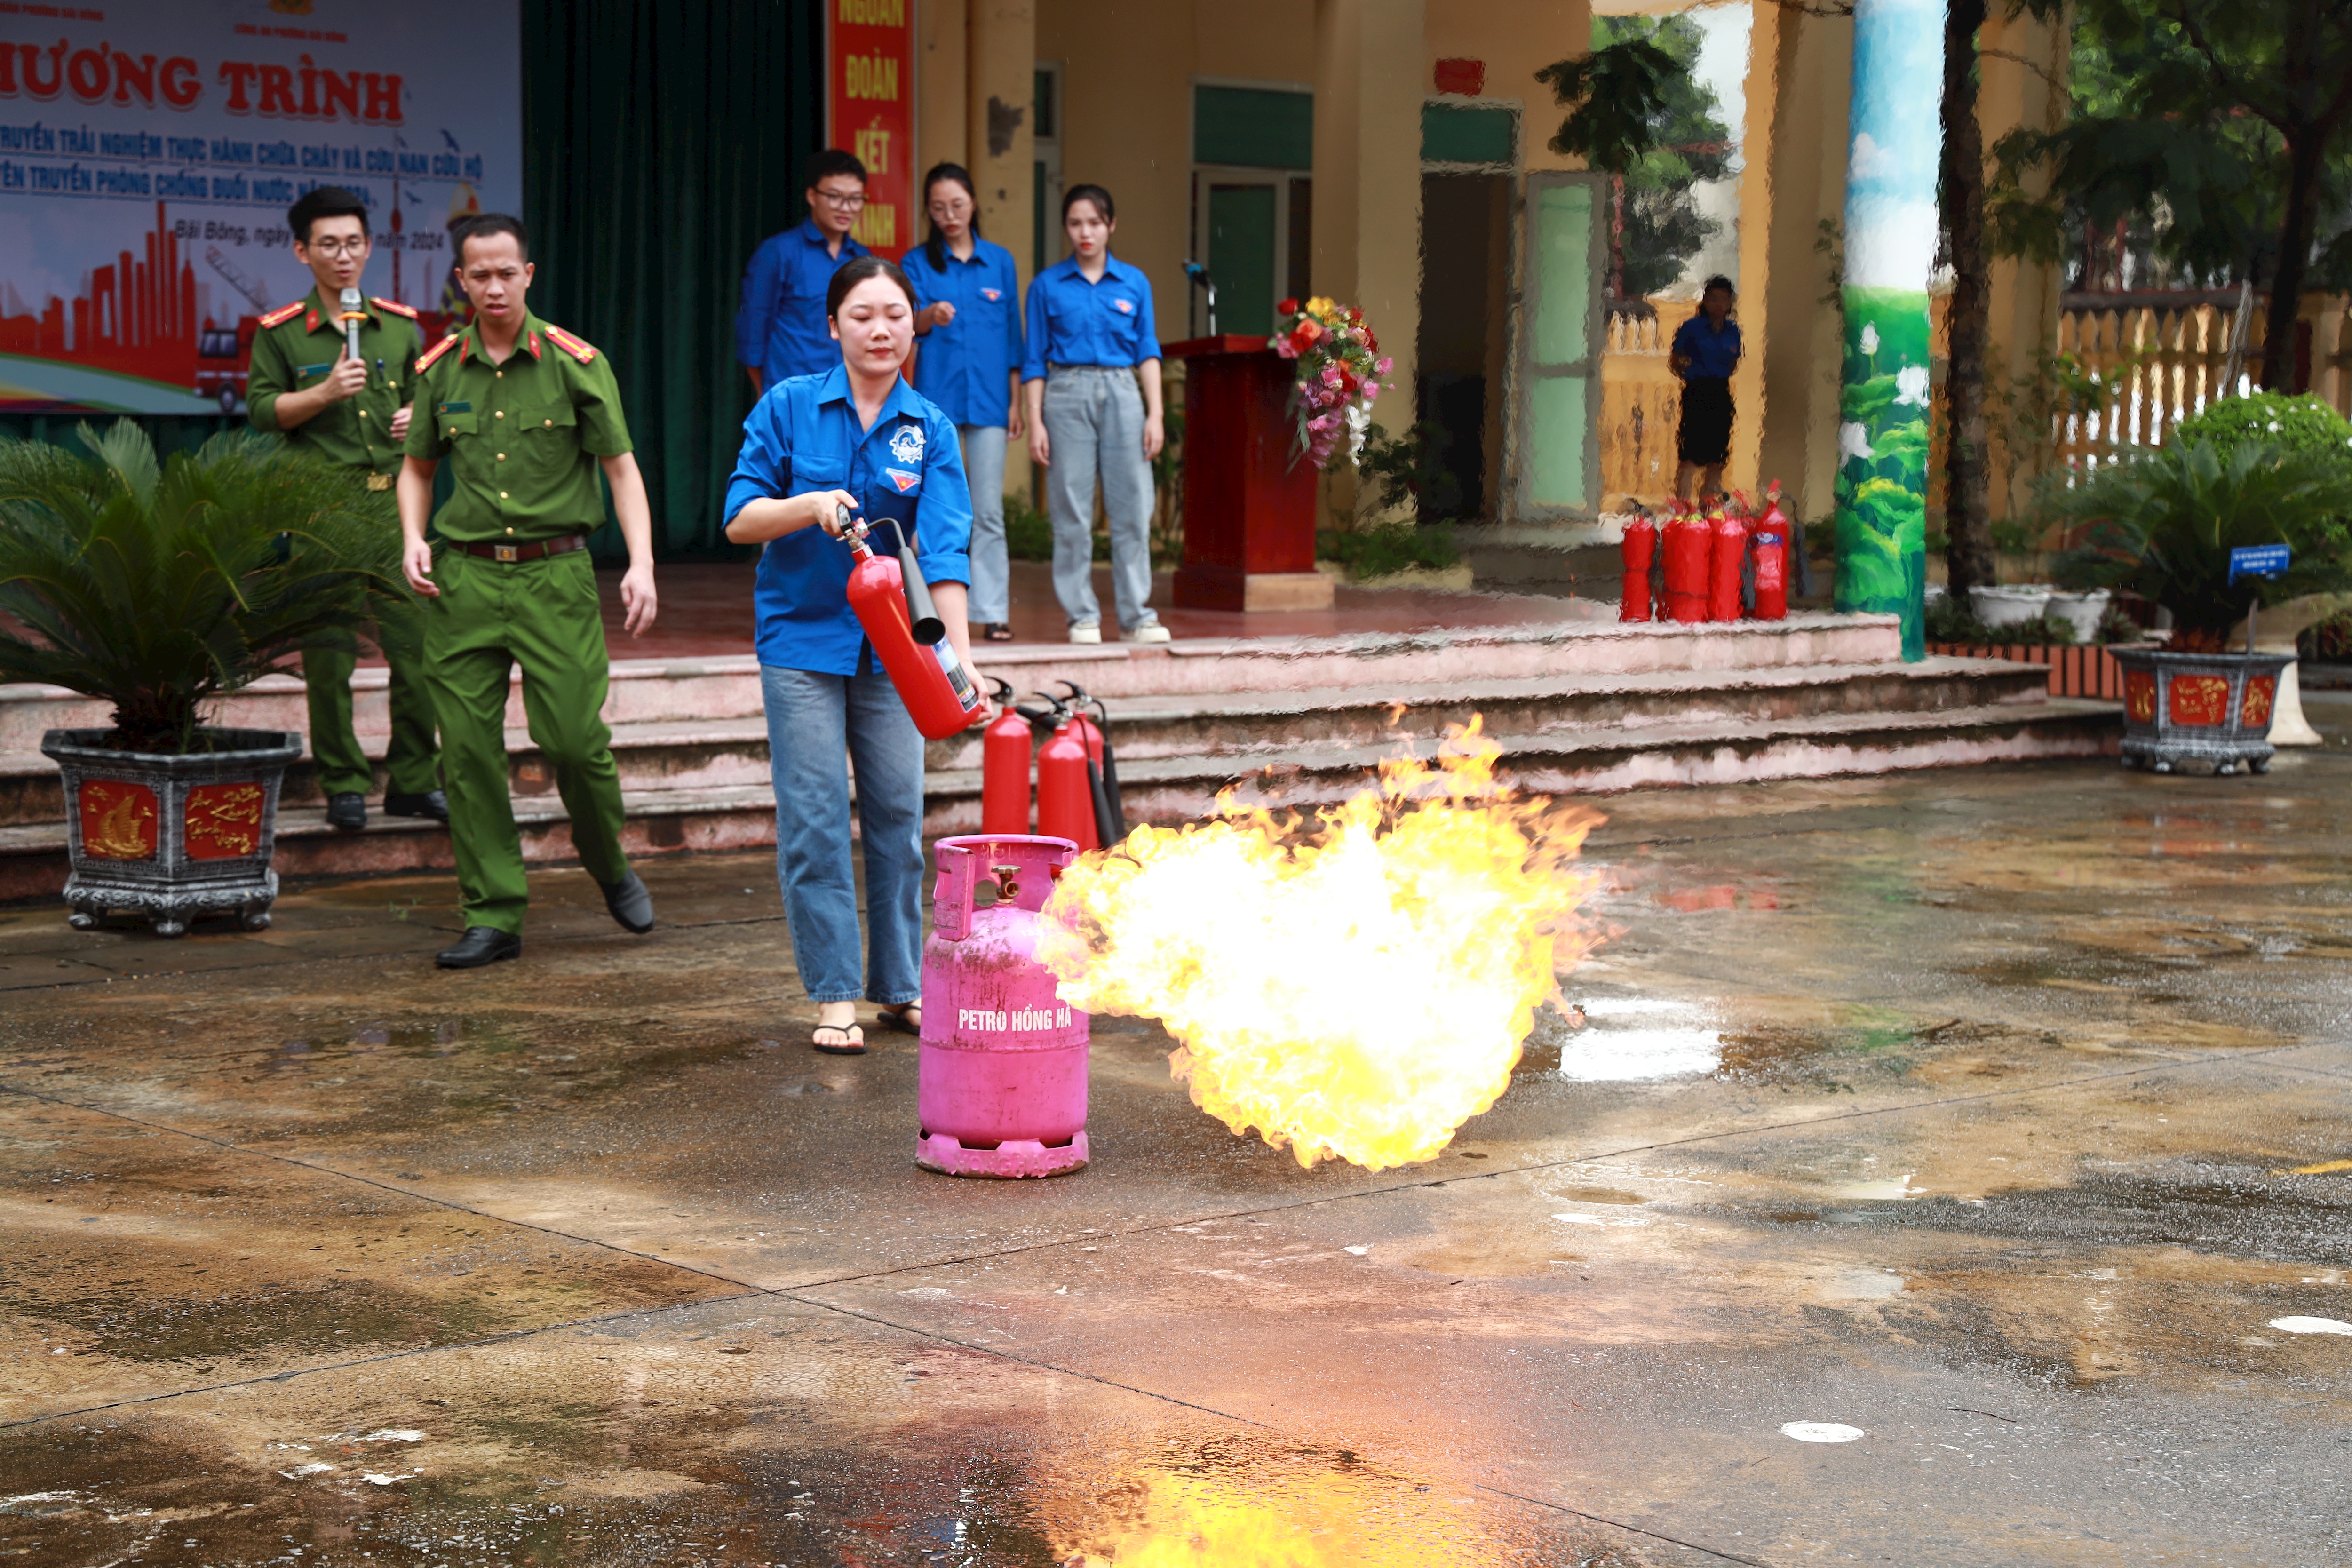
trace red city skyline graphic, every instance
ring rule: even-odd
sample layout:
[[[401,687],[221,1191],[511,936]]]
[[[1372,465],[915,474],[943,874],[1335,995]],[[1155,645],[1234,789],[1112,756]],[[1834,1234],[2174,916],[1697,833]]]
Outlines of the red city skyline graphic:
[[[0,316],[0,352],[141,377],[193,392],[196,388],[199,334],[205,324],[197,318],[195,276],[166,219],[163,202],[157,202],[155,227],[144,237],[144,258],[127,248],[119,252],[113,263],[94,268],[86,291],[68,301],[52,294],[37,314]]]

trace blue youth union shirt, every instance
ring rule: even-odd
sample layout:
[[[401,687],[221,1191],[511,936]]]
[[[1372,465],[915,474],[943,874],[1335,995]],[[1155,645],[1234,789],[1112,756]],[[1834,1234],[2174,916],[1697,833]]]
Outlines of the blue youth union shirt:
[[[1675,333],[1671,353],[1686,357],[1691,362],[1685,374],[1686,379],[1727,379],[1734,372],[1742,353],[1740,330],[1737,322],[1727,320],[1719,332],[1713,330],[1703,311],[1685,321]]]
[[[824,299],[834,273],[847,261],[869,252],[853,238],[844,236],[838,256],[827,254],[824,237],[812,219],[767,239],[755,251],[746,269],[736,329],[738,362],[761,371],[763,387],[794,375],[816,374],[840,363],[840,348],[831,337],[824,312]]]
[[[1150,284],[1143,271],[1108,256],[1101,280],[1090,284],[1073,258],[1041,271],[1033,280],[1028,296],[1024,381],[1043,379],[1050,363],[1128,367],[1162,357],[1154,325]]]
[[[871,428],[861,430],[844,365],[836,362],[829,372],[778,381],[766,391],[744,422],[744,439],[723,510],[730,522],[751,500],[840,489],[857,495],[878,551],[896,551],[897,536],[884,520],[898,520],[914,537],[919,568],[928,583],[968,583],[971,502],[953,422],[902,380],[894,384]],[[758,655],[763,665],[838,675],[856,674],[865,647],[864,632],[845,597],[852,556],[845,542],[813,526],[765,543],[754,583]]]
[[[958,425],[1003,427],[1009,418],[1009,375],[1020,367],[1024,351],[1015,260],[1006,248],[975,237],[972,259],[961,260],[943,247],[944,271],[931,269],[924,246],[908,250],[902,264],[917,295],[919,309],[941,300],[955,306],[956,319],[920,336],[914,379],[917,389]]]

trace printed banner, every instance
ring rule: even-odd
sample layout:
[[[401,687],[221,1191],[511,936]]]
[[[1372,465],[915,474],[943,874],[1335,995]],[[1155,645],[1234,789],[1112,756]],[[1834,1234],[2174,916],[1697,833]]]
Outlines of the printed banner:
[[[919,235],[919,194],[915,190],[914,76],[913,0],[832,0],[828,45],[828,144],[849,151],[864,163],[868,173],[866,205],[852,232],[855,239],[892,260],[901,258]]]
[[[520,211],[519,0],[424,0],[397,7],[348,0],[106,0],[93,6],[0,0],[0,409],[194,414],[238,410],[256,317],[310,292],[312,279],[292,255],[286,207],[320,184],[346,186],[369,204],[375,247],[361,288],[436,315],[462,306],[450,269],[449,227],[478,211]]]

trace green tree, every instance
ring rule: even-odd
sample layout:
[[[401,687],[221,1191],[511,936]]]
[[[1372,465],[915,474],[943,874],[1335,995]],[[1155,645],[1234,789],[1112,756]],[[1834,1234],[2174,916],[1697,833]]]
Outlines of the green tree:
[[[2100,231],[2138,216],[2151,219],[2157,252],[2207,278],[2261,278],[2271,298],[2263,337],[2263,384],[2284,389],[2293,374],[2294,323],[2306,282],[2342,283],[2352,269],[2352,235],[2342,220],[2352,169],[2352,6],[2340,0],[2078,0],[2074,37],[2084,72],[2069,124],[2055,132],[2014,132],[1995,149],[2002,173],[1991,204],[1997,239],[2006,250],[2054,261],[2071,220]],[[2028,195],[2021,177],[2034,168],[2049,174],[2049,195]]]
[[[1698,212],[1692,193],[1697,183],[1724,178],[1729,172],[1731,132],[1720,119],[1720,101],[1694,74],[1702,36],[1691,17],[1670,16],[1594,17],[1591,54],[1549,66],[1536,73],[1570,111],[1549,145],[1613,176],[1610,291],[1618,298],[1640,299],[1672,285],[1719,226]]]

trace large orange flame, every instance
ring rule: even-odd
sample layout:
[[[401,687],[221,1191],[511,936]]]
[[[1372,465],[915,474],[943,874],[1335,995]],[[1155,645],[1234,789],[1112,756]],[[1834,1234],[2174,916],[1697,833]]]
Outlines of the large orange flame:
[[[1170,1061],[1196,1102],[1240,1134],[1255,1128],[1272,1147],[1289,1146],[1303,1167],[1334,1156],[1376,1170],[1434,1158],[1465,1120],[1486,1110],[1507,1087],[1538,1005],[1557,994],[1558,972],[1591,945],[1573,912],[1593,882],[1570,867],[1596,816],[1539,798],[1520,799],[1494,780],[1498,748],[1473,721],[1449,730],[1433,768],[1408,756],[1382,764],[1378,786],[1304,818],[1255,809],[1173,829],[1138,827],[1118,849],[1084,858],[1059,879],[1040,953],[1072,1004],[1095,1012],[1157,1016],[1181,1043]]]

